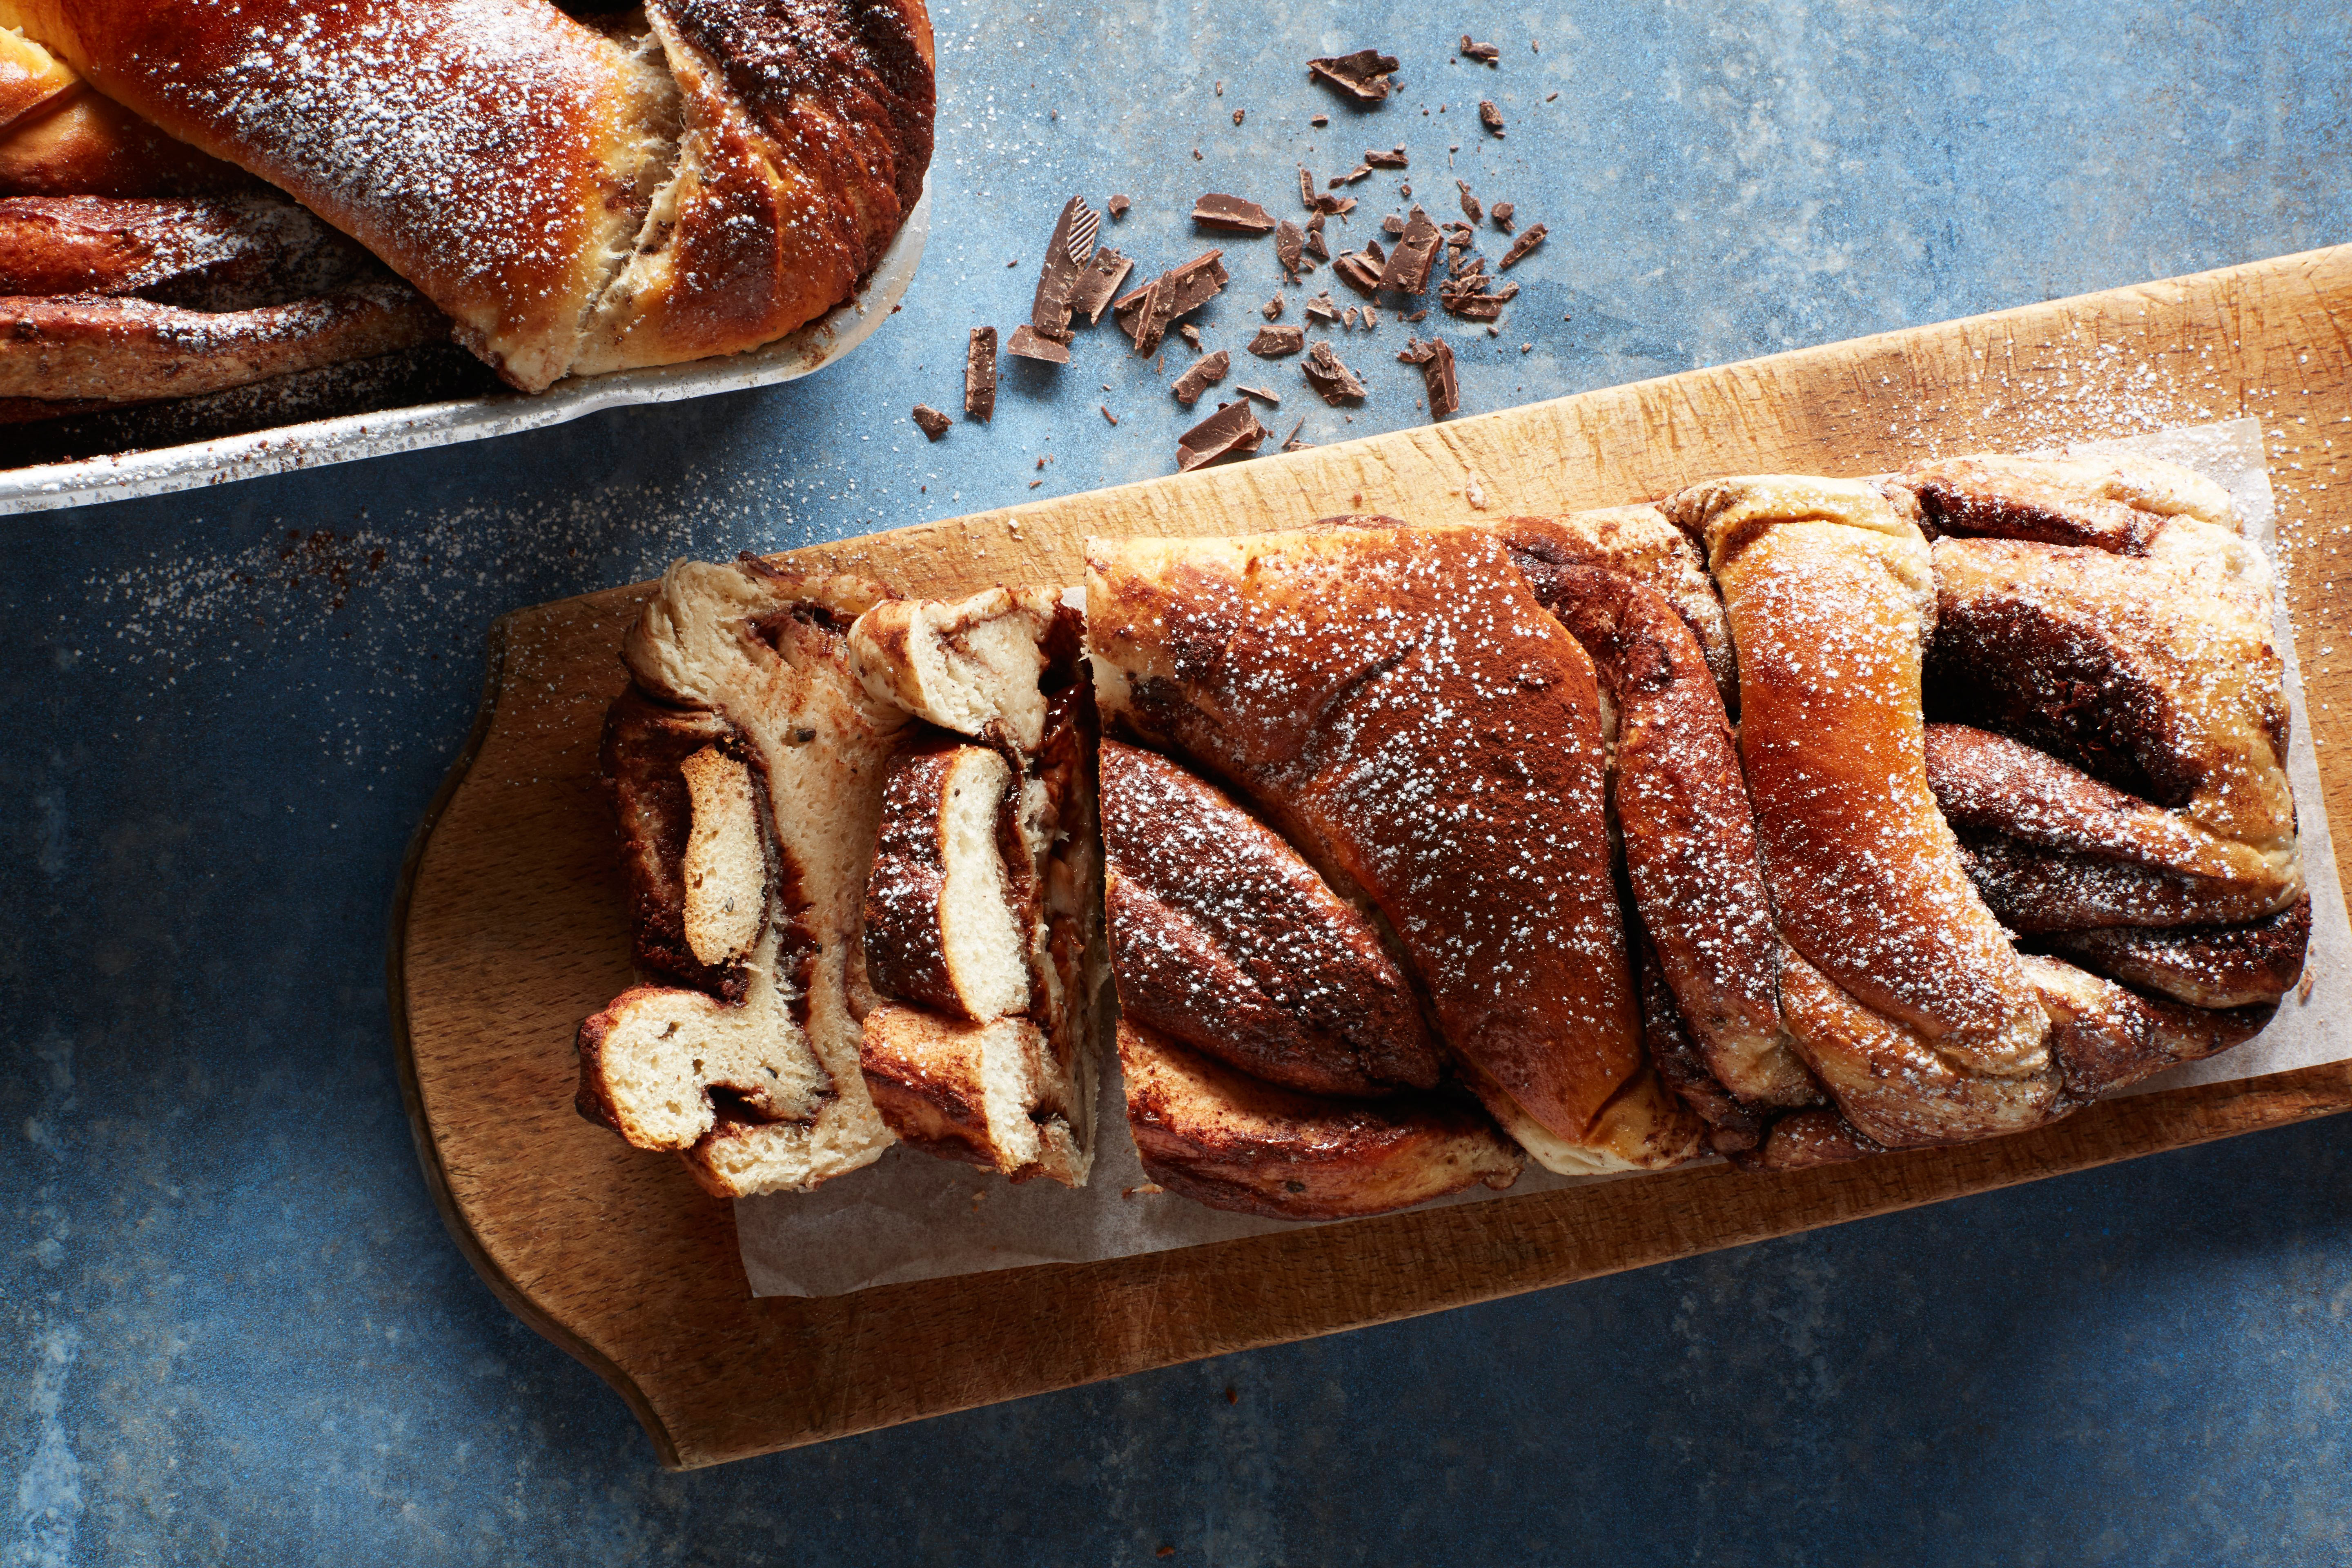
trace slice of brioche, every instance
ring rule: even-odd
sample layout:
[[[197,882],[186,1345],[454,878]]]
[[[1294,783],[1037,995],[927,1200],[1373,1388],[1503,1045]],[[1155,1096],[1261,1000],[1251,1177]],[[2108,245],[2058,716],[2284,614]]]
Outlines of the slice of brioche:
[[[1040,1174],[1072,1185],[1082,1184],[1088,1159],[1078,1146],[1063,1097],[1071,1091],[1067,1081],[1055,1070],[1046,1037],[1031,1019],[1016,1016],[977,1022],[946,1017],[918,1008],[884,1004],[865,1020],[863,1059],[868,1087],[885,1121],[910,1147],[1021,1179]]]
[[[1513,1185],[1523,1164],[1518,1154],[1475,1109],[1417,1096],[1352,1101],[1304,1095],[1249,1078],[1124,1018],[1117,1030],[1129,1123],[1145,1172],[1163,1187],[1211,1207],[1291,1220],[1368,1216],[1405,1207],[1481,1183],[1500,1190]]]
[[[724,1196],[807,1188],[873,1161],[892,1141],[858,1070],[864,1016],[872,1004],[858,931],[886,767],[906,716],[868,694],[850,666],[846,634],[853,618],[886,595],[864,579],[785,571],[748,556],[732,564],[674,563],[625,640],[623,656],[639,690],[617,702],[608,724],[608,768],[635,861],[676,874],[654,889],[665,900],[674,886],[676,942],[691,965],[738,950],[757,864],[768,894],[736,999],[668,988],[634,987],[581,1028],[581,1109],[643,1147],[678,1149],[699,1183]],[[648,716],[649,708],[700,718]]]
[[[998,739],[1024,752],[1034,752],[1042,742],[1045,714],[1045,645],[1055,618],[1058,595],[1049,590],[1009,590],[999,586],[952,604],[933,600],[893,600],[865,615],[852,630],[852,658],[869,691],[943,729],[975,738]]]
[[[851,628],[852,653],[869,694],[906,705],[930,722],[891,761],[866,904],[865,952],[878,991],[906,1004],[870,1015],[864,1039],[863,1071],[883,1117],[911,1145],[1026,1179],[1039,1175],[1083,1185],[1092,1163],[1097,1038],[1104,975],[1093,753],[1097,727],[1079,656],[1082,617],[1055,592],[992,590],[957,604],[887,602]]]
[[[878,991],[979,1024],[1027,1011],[1032,996],[1027,910],[1016,903],[999,829],[1013,805],[1012,768],[1001,754],[985,747],[920,739],[899,752],[888,765],[877,851],[866,893],[864,941],[869,978]]]

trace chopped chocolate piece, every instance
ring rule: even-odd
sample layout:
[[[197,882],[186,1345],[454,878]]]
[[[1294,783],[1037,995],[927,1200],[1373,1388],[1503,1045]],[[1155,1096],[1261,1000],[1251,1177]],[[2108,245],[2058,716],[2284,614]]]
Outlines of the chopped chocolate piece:
[[[1190,322],[1180,324],[1177,329],[1179,333],[1188,344],[1197,352],[1202,348],[1202,340],[1198,328]]]
[[[1179,437],[1177,461],[1180,471],[1189,471],[1231,456],[1244,456],[1255,453],[1268,433],[1257,420],[1248,400],[1244,399],[1219,405],[1218,411]]]
[[[1326,226],[1326,214],[1318,209],[1313,213],[1304,226],[1305,230],[1313,233],[1322,233]]]
[[[1074,286],[1071,300],[1073,311],[1085,311],[1089,324],[1097,323],[1133,266],[1132,260],[1107,247],[1097,251],[1090,265],[1083,270]]]
[[[1369,176],[1371,170],[1368,164],[1360,163],[1334,181],[1333,184],[1351,184]]]
[[[1279,406],[1280,399],[1278,395],[1268,390],[1250,386],[1237,383],[1234,387],[1237,392],[1264,402],[1272,406]]]
[[[1250,353],[1260,357],[1272,358],[1283,357],[1301,352],[1305,346],[1305,328],[1300,324],[1261,328],[1247,346]]]
[[[1302,363],[1302,370],[1306,378],[1326,403],[1335,406],[1345,401],[1362,399],[1366,395],[1364,387],[1338,358],[1328,342],[1317,342]]]
[[[930,441],[935,441],[944,437],[953,421],[951,416],[929,405],[918,404],[911,409],[911,418]]]
[[[1376,329],[1379,323],[1377,308],[1366,304],[1361,310],[1363,324],[1368,330]]]
[[[1372,259],[1386,264],[1386,254],[1377,240],[1367,238],[1364,247],[1364,252]]]
[[[1498,270],[1507,270],[1544,240],[1548,232],[1546,226],[1538,223],[1517,237],[1498,262]]]
[[[1408,168],[1408,159],[1406,150],[1402,143],[1388,152],[1368,150],[1363,156],[1364,163],[1375,168]]]
[[[1328,126],[1329,121],[1328,114],[1318,114],[1310,117],[1309,125],[1318,128]]]
[[[1555,91],[1547,96],[1545,100],[1547,103],[1556,101],[1559,96],[1559,92]]]
[[[1515,297],[1518,290],[1517,284],[1507,284],[1502,291],[1491,294],[1484,291],[1489,279],[1481,274],[1473,274],[1457,280],[1450,281],[1440,289],[1440,303],[1447,312],[1462,319],[1492,322],[1499,317],[1502,306]]]
[[[1332,215],[1344,216],[1353,210],[1357,204],[1354,198],[1340,197],[1322,193],[1314,198],[1314,205],[1318,215]]]
[[[1461,39],[1460,53],[1463,57],[1492,65],[1499,61],[1500,47],[1492,43],[1474,42],[1468,35],[1464,35]]]
[[[1501,202],[1493,205],[1489,211],[1489,216],[1496,226],[1507,233],[1512,230],[1515,209],[1514,203]]]
[[[1306,421],[1302,418],[1282,446],[1281,450],[1286,453],[1308,449],[1314,445],[1298,439]]]
[[[1392,214],[1384,216],[1381,225],[1382,232],[1394,238],[1402,235],[1406,226],[1404,217]]]
[[[1213,193],[1200,195],[1191,215],[1195,222],[1214,229],[1255,235],[1271,233],[1276,226],[1276,219],[1258,204],[1235,196]]]
[[[1112,414],[1106,405],[1097,405],[1101,413],[1109,425],[1116,427],[1119,422],[1118,416]]]
[[[1328,263],[1332,258],[1323,233],[1319,229],[1310,228],[1304,236],[1303,247],[1307,255],[1320,262]]]
[[[1410,182],[1401,184],[1400,194],[1403,199],[1410,199],[1413,194]]]
[[[1110,216],[1115,219],[1122,218],[1132,206],[1131,199],[1124,194],[1115,194],[1108,200],[1107,206]]]
[[[1409,221],[1405,223],[1393,252],[1379,281],[1381,289],[1410,294],[1421,293],[1427,288],[1441,238],[1438,228],[1423,209],[1416,205],[1412,210]]]
[[[1015,327],[1005,344],[1005,352],[1013,355],[1055,364],[1065,364],[1070,363],[1071,353],[1066,343],[1045,336],[1025,322]]]
[[[1245,110],[1237,108],[1232,113],[1232,122],[1236,126],[1243,125]]]
[[[1286,219],[1276,226],[1275,247],[1277,260],[1287,280],[1295,282],[1299,279],[1303,256],[1303,232],[1296,223]]]
[[[1093,258],[1100,217],[1081,196],[1072,196],[1062,210],[1050,238],[1034,298],[1030,324],[1040,336],[1061,342],[1067,342],[1073,294],[1082,271]]]
[[[1148,356],[1155,353],[1176,317],[1187,314],[1214,296],[1229,279],[1220,261],[1222,251],[1212,250],[1164,274],[1151,283],[1114,303],[1113,310],[1121,326],[1134,335],[1136,353]]]
[[[1465,255],[1456,256],[1449,264],[1449,276],[1458,278],[1477,276],[1483,274],[1486,268],[1486,258]]]
[[[1442,418],[1458,412],[1460,405],[1454,353],[1444,340],[1434,338],[1426,342],[1416,339],[1410,342],[1407,349],[1397,356],[1400,361],[1420,365],[1427,391],[1429,409],[1433,418]]]
[[[986,422],[992,419],[996,399],[998,333],[993,325],[972,328],[970,336],[966,371],[964,406],[968,417]]]
[[[1277,320],[1283,312],[1284,303],[1283,297],[1278,294],[1266,301],[1261,308],[1261,313],[1269,321]]]
[[[1366,294],[1373,293],[1379,287],[1381,268],[1361,252],[1346,252],[1339,255],[1332,264],[1336,273],[1352,287]]]
[[[1390,75],[1399,69],[1400,59],[1367,47],[1345,56],[1313,58],[1307,63],[1311,75],[1342,90],[1359,102],[1376,103],[1386,100],[1391,90]]]
[[[1311,319],[1318,319],[1328,321],[1336,321],[1339,318],[1339,310],[1328,290],[1306,301],[1303,306],[1304,312]]]
[[[1352,329],[1358,324],[1359,311],[1356,307],[1350,306],[1344,309],[1342,312],[1342,321],[1346,328]]]
[[[1457,178],[1456,183],[1460,195],[1460,202],[1462,210],[1471,224],[1475,225],[1484,216],[1480,203],[1472,193],[1466,182]]]
[[[1405,315],[1402,319],[1409,323],[1417,323],[1425,319],[1428,313],[1428,307],[1425,306]]]
[[[1481,100],[1478,107],[1478,115],[1481,121],[1489,132],[1498,138],[1505,136],[1505,121],[1497,106],[1490,100]]]
[[[1172,391],[1179,403],[1189,409],[1207,387],[1223,382],[1230,367],[1230,356],[1227,351],[1220,350],[1195,362],[1173,383]]]
[[[1297,169],[1299,190],[1302,205],[1310,210],[1316,210],[1318,202],[1318,194],[1315,188],[1314,176],[1302,163]]]

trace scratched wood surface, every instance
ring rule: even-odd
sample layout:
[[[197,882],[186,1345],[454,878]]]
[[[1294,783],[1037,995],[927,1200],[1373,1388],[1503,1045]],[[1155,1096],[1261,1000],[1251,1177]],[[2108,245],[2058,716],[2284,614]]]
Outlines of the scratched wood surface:
[[[665,1465],[696,1467],[1196,1358],[1415,1315],[1994,1188],[2352,1108],[2352,1066],[2113,1101],[2029,1135],[1769,1178],[1708,1168],[1141,1257],[905,1284],[825,1300],[750,1297],[727,1205],[701,1194],[672,1158],[635,1152],[572,1112],[573,1026],[631,979],[626,938],[593,755],[603,708],[623,683],[615,649],[645,592],[642,584],[520,611],[494,627],[483,710],[473,737],[418,833],[403,874],[388,974],[404,1087],[425,1173],[454,1237],[503,1301],[615,1385],[646,1424]],[[1300,453],[894,531],[799,553],[877,575],[912,594],[951,596],[998,582],[1072,582],[1087,534],[1249,532],[1361,510],[1436,520],[1556,510],[1654,497],[1710,473],[1778,470],[1864,475],[1935,453],[2001,449],[2253,415],[2266,432],[2282,545],[2336,844],[2352,844],[2352,772],[2336,764],[2352,684],[2319,649],[2343,631],[2330,605],[2352,520],[2352,245],[1706,370]]]

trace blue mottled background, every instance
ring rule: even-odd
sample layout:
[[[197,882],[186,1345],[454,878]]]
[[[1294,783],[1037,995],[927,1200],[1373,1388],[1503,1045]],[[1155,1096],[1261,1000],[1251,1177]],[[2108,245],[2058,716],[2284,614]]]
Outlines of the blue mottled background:
[[[1381,1330],[1172,1370],[690,1476],[664,1475],[617,1397],[497,1306],[445,1237],[420,1179],[394,1080],[382,981],[386,914],[401,848],[470,721],[484,626],[503,609],[650,574],[673,554],[780,547],[1169,471],[1181,415],[1104,329],[1056,378],[1015,368],[995,422],[926,446],[906,420],[913,402],[955,406],[966,329],[1022,319],[1046,226],[1069,192],[1135,196],[1115,242],[1158,268],[1198,248],[1181,215],[1202,189],[1288,204],[1298,160],[1327,175],[1402,140],[1423,198],[1452,195],[1448,170],[1552,230],[1497,338],[1452,325],[1469,410],[2352,238],[2352,13],[2323,4],[1707,3],[1053,8],[955,3],[938,12],[943,100],[929,255],[902,312],[845,365],[786,388],[604,416],[521,438],[10,523],[0,646],[0,1132],[9,1241],[0,1270],[0,1537],[6,1563],[2337,1563],[2352,1557],[2352,1123],[2320,1124]],[[1394,322],[1339,340],[1373,393],[1353,421],[1306,400],[1295,367],[1243,360],[1321,440],[1419,419]],[[1304,80],[1303,58],[1370,42],[1403,57],[1401,93],[1365,115]],[[1265,241],[1232,241],[1235,287],[1201,317],[1212,343],[1240,344],[1276,275]],[[1463,30],[1503,46],[1496,71],[1454,59]],[[1382,173],[1350,193],[1386,211],[1400,176]],[[1497,142],[1467,112],[1485,96],[1508,117]]]

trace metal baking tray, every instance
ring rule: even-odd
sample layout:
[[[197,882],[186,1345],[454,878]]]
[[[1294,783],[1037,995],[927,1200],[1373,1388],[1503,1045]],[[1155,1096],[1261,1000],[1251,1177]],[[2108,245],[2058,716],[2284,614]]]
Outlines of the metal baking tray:
[[[821,319],[763,348],[738,355],[563,381],[539,395],[507,394],[439,402],[295,424],[205,441],[0,471],[0,515],[33,512],[185,489],[381,455],[430,448],[550,426],[613,406],[673,401],[781,383],[809,374],[855,348],[889,315],[915,276],[928,231],[931,190],[927,177],[923,194],[858,296]]]

